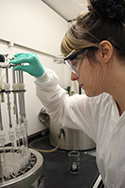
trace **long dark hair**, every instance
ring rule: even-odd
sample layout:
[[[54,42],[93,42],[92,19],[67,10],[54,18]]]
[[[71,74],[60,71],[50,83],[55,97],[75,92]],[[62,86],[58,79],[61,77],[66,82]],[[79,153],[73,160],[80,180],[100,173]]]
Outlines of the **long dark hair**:
[[[73,49],[78,50],[83,49],[81,48],[93,47],[96,51],[99,47],[99,43],[104,40],[108,40],[110,41],[121,49],[121,52],[116,54],[121,58],[125,57],[125,1],[123,0],[88,0],[88,12],[85,14],[79,14],[77,18],[73,23],[65,35],[62,41],[61,46],[61,51],[63,54],[65,56],[73,50]]]

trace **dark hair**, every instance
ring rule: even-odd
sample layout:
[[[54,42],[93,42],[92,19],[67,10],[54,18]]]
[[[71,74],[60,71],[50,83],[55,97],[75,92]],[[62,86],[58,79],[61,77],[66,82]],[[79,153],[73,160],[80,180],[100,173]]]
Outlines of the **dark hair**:
[[[103,40],[108,40],[112,42],[112,43],[122,49],[120,53],[118,53],[118,56],[123,57],[125,57],[125,4],[124,0],[89,0],[88,3],[88,11],[86,14],[82,14],[78,15],[77,19],[75,20],[65,35],[65,36],[62,41],[61,46],[61,50],[65,57],[68,53],[69,53],[74,49],[77,51],[84,48],[90,47],[94,47],[94,49],[98,49],[99,47],[99,43]]]

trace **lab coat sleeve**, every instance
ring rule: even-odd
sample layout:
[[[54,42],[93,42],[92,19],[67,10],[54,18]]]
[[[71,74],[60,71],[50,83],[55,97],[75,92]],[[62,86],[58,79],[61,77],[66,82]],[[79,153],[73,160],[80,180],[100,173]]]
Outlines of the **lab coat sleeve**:
[[[91,110],[89,106],[89,102],[88,98],[84,95],[79,95],[77,94],[69,97],[69,96],[64,89],[59,86],[59,80],[55,72],[47,68],[45,74],[41,77],[36,79],[35,81],[36,87],[36,93],[38,97],[46,109],[51,118],[57,123],[63,126],[70,128],[84,131],[88,136],[94,140],[95,140],[95,136],[91,126],[92,122],[91,117]]]

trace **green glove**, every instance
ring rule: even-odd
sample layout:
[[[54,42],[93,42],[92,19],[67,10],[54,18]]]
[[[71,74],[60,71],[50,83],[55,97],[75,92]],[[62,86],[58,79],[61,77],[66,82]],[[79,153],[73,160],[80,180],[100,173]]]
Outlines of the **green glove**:
[[[36,54],[32,53],[19,53],[14,55],[15,58],[8,63],[11,64],[19,64],[18,66],[15,66],[14,70],[19,70],[27,72],[31,75],[35,77],[39,77],[43,75],[45,71],[44,67],[43,67],[38,58]],[[28,62],[29,65],[27,65]],[[23,62],[23,65],[20,64],[22,64]],[[26,66],[25,64],[26,63]]]

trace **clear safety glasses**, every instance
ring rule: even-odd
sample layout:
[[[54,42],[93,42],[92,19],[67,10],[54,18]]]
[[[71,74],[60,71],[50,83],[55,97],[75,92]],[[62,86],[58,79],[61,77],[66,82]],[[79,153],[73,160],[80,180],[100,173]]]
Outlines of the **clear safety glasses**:
[[[75,49],[69,53],[67,56],[64,58],[64,62],[74,74],[76,74],[78,76],[78,73],[77,70],[74,68],[74,66],[69,62],[77,58],[78,55],[82,54],[88,48],[82,49],[82,50],[75,52],[76,50]],[[74,52],[75,52],[75,53]]]
[[[87,48],[91,48],[93,47],[90,47],[86,48],[80,50],[76,52],[75,53],[76,50],[75,49],[68,54],[64,59],[64,63],[68,66],[71,71],[78,76],[78,73],[76,69],[72,64],[73,63],[69,62],[77,58],[77,56],[83,53],[84,51],[85,53],[85,50],[89,49]],[[111,42],[112,41],[106,40],[109,41],[112,45],[112,47],[113,45],[120,54],[122,50],[122,49],[118,47],[118,46]]]

